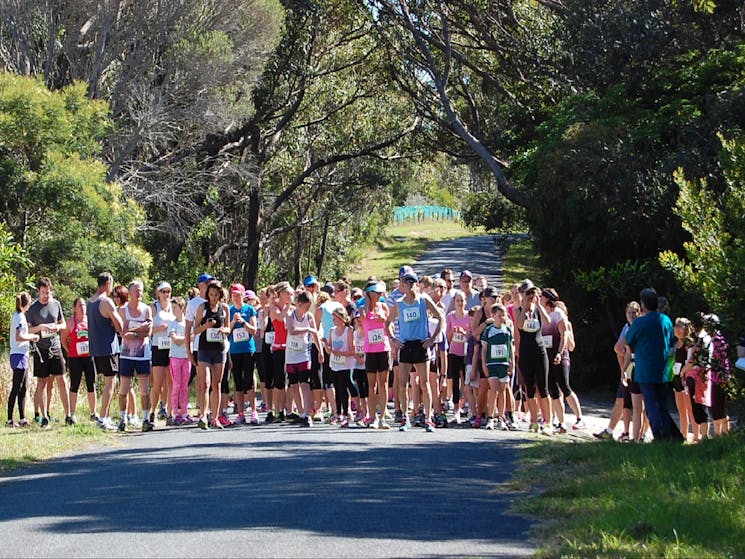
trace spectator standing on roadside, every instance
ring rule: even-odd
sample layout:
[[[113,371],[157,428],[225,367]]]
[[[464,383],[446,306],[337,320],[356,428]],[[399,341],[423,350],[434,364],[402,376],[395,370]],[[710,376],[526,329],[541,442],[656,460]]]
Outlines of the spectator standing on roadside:
[[[676,439],[682,440],[682,435],[670,416],[668,408],[668,392],[667,373],[669,357],[672,353],[677,342],[672,323],[668,316],[658,311],[659,300],[656,291],[651,288],[644,288],[640,294],[642,315],[632,323],[625,337],[626,344],[632,349],[626,353],[624,366],[628,366],[631,360],[631,351],[634,351],[635,377],[641,388],[647,415],[655,440]]]

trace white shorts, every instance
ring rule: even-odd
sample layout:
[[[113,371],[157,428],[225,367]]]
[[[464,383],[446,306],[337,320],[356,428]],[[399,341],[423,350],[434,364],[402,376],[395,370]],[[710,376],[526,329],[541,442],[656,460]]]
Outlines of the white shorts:
[[[475,380],[470,380],[472,370],[473,366],[471,365],[466,365],[465,370],[465,375],[464,384],[476,389],[479,388],[480,380],[478,373]]]

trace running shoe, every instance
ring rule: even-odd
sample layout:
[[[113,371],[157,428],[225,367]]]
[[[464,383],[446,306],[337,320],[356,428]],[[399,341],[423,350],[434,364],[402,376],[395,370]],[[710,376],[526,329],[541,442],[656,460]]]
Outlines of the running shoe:
[[[436,421],[436,426],[439,428],[448,428],[448,424],[447,415],[443,412],[436,416],[439,421]]]
[[[126,430],[126,423],[124,419],[122,418],[119,423],[118,426],[117,430],[120,432],[125,432]]]
[[[453,411],[454,407],[454,404],[452,400],[448,400],[447,403],[447,407],[448,411]]]
[[[158,412],[158,418],[159,420],[163,420],[167,419],[168,415],[166,409],[162,407],[161,407]]]
[[[174,426],[180,426],[184,424],[184,419],[182,416],[178,415],[173,418],[173,422]]]
[[[435,428],[435,424],[431,421],[427,421],[425,424],[425,431],[428,432],[434,432]]]
[[[267,414],[265,419],[265,423],[271,424],[272,423],[276,420],[275,419],[273,412],[270,410]]]
[[[505,421],[500,417],[499,417],[496,422],[495,428],[499,430],[508,430],[506,429],[505,428]]]
[[[243,413],[239,413],[236,418],[234,422],[235,425],[246,425],[247,423],[245,416]]]
[[[394,418],[395,423],[401,423],[401,422],[403,418],[402,413],[400,410],[396,410],[395,415],[395,420]]]
[[[183,424],[186,425],[192,425],[195,423],[195,419],[191,416],[187,414],[187,415],[183,417]]]
[[[142,424],[137,416],[136,415],[128,418],[128,422],[127,420],[128,425],[136,429],[142,428]]]
[[[528,430],[531,432],[536,432],[536,434],[539,430],[539,425],[540,424],[533,422],[529,424],[529,426]]]
[[[30,427],[31,423],[26,419],[25,418],[20,420],[19,425],[20,428],[26,428]]]
[[[259,410],[257,410],[261,412],[265,412],[267,411],[267,407],[266,402],[262,401],[260,405],[259,406]]]
[[[481,428],[482,422],[481,416],[476,416],[473,422],[472,426],[474,429],[478,429]]]
[[[99,423],[100,425],[100,420],[99,416],[95,413],[91,413],[89,418],[91,422],[95,421]]]
[[[320,410],[313,414],[312,413],[314,421],[323,422],[324,420],[324,416],[322,412]]]
[[[258,414],[255,410],[253,411],[252,411],[250,423],[252,425],[259,425],[259,418]]]
[[[582,430],[586,428],[586,424],[580,417],[572,427],[573,430]]]
[[[375,419],[369,418],[372,421],[368,425],[369,428],[375,430],[379,429],[381,426],[381,422],[378,416],[376,415]]]
[[[458,425],[460,425],[462,422],[461,410],[459,409],[455,411],[454,416],[454,422]]]
[[[370,427],[375,423],[376,419],[376,418],[369,417],[365,417],[363,420],[363,426],[366,427]]]
[[[150,421],[146,419],[146,420],[143,421],[141,429],[142,429],[142,432],[149,432],[154,430],[154,424]]]
[[[173,417],[169,415],[166,419],[166,426],[175,426],[175,421]]]
[[[208,430],[209,426],[208,428],[207,422],[203,416],[198,417],[198,427],[203,430]]]
[[[287,413],[286,419],[289,421],[296,421],[300,419],[300,417],[297,413],[293,412],[288,414]]]
[[[618,439],[619,442],[622,442],[627,443],[631,441],[631,439],[629,435],[629,433],[622,433],[620,437]]]
[[[390,425],[386,422],[384,418],[380,418],[379,423],[379,428],[382,430],[390,430]]]
[[[76,425],[77,422],[73,416],[66,416],[65,420],[65,424],[69,426],[72,426]]]
[[[399,427],[399,431],[404,432],[404,431],[408,431],[411,427],[411,423],[407,413],[402,419]]]
[[[606,429],[605,429],[601,431],[593,434],[594,437],[600,440],[607,440],[612,439],[612,433],[610,432]],[[625,434],[627,439],[628,439],[628,433],[623,433]]]
[[[9,428],[19,428],[20,426],[21,425],[13,420],[8,420],[7,422],[6,420],[5,426]]]
[[[354,419],[355,424],[363,421],[364,417],[362,414],[361,410],[357,412]]]
[[[493,418],[489,418],[486,424],[485,429],[490,430],[494,430],[495,428],[495,423]]]
[[[554,434],[554,430],[550,424],[545,424],[540,427],[540,433],[547,436],[551,436]]]
[[[299,425],[301,427],[311,427],[312,424],[309,422],[312,421],[309,417],[303,417],[305,418],[300,418]]]
[[[555,428],[555,432],[558,434],[565,434],[568,432],[566,428],[563,424],[559,424],[558,427]]]
[[[392,419],[392,417],[388,409],[386,408],[383,413],[383,419],[388,419],[388,420]]]
[[[285,420],[285,415],[284,411],[280,411],[277,416],[276,418],[276,422],[284,422]]]
[[[337,425],[339,422],[339,420],[337,416],[336,415],[332,415],[329,420],[329,424],[332,425]]]
[[[339,426],[342,428],[348,428],[349,426],[349,421],[347,417],[344,417],[340,423]]]
[[[232,422],[228,419],[227,415],[223,412],[218,417],[216,421],[220,426],[222,428],[232,426]]]
[[[217,429],[221,430],[225,428],[224,427],[219,420],[214,420],[209,423],[209,427],[212,429]]]

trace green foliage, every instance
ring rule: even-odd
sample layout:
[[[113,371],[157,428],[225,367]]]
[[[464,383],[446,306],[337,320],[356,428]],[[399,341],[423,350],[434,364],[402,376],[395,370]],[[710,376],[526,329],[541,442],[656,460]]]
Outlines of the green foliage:
[[[720,314],[730,338],[745,331],[745,318],[742,313],[745,302],[745,227],[742,217],[745,213],[745,145],[740,138],[728,140],[722,137],[722,165],[726,183],[724,188],[718,191],[714,190],[705,178],[694,180],[687,180],[683,168],[675,172],[675,180],[681,190],[674,210],[693,239],[684,244],[685,259],[672,251],[665,251],[660,254],[660,262],[666,269],[670,270],[686,289],[701,296],[705,302],[706,309]]]
[[[28,258],[34,262],[34,271],[37,276],[48,276],[53,279],[58,297],[69,307],[73,296],[88,293],[95,285],[93,278],[101,271],[109,270],[124,281],[136,276],[146,278],[151,257],[136,244],[137,230],[145,217],[141,207],[133,201],[124,199],[120,185],[105,181],[107,167],[97,158],[101,151],[100,141],[109,129],[106,103],[87,99],[85,86],[78,83],[52,93],[38,80],[3,74],[0,79],[0,213],[13,237],[19,240]],[[25,270],[15,270],[21,280]]]
[[[0,351],[8,345],[7,335],[10,327],[10,319],[15,309],[15,296],[19,289],[19,283],[16,276],[17,272],[24,271],[30,268],[32,264],[19,244],[14,241],[12,234],[8,231],[4,223],[0,221]]]

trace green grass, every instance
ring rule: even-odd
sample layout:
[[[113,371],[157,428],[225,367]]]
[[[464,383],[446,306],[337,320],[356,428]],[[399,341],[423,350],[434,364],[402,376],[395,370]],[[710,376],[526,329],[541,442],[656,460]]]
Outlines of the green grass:
[[[411,221],[400,224],[389,226],[383,236],[365,252],[360,261],[350,269],[348,276],[354,285],[363,285],[366,281],[368,276],[373,275],[389,283],[398,276],[398,270],[401,265],[412,263],[435,242],[468,236],[484,234],[483,229],[469,229],[459,222],[451,221],[438,221],[431,220],[420,222]]]
[[[545,546],[538,552],[537,557],[614,557],[635,558],[658,557],[745,557],[745,441],[741,433],[691,446],[669,443],[645,445],[627,445],[609,442],[576,444],[556,442],[541,442],[526,448],[513,485],[533,494],[516,505],[516,512],[532,514],[542,520],[536,536]]]
[[[76,426],[65,426],[64,422],[52,424],[51,428],[43,430],[35,425],[22,429],[0,428],[0,474],[24,467],[98,443],[115,444],[115,439],[103,431],[96,424],[83,420]],[[55,417],[64,418],[61,410]]]
[[[508,289],[512,284],[522,282],[525,278],[529,278],[540,285],[541,281],[541,269],[537,252],[532,241],[528,240],[511,244],[510,245],[505,256],[503,268],[504,272],[504,278],[503,285]]]

